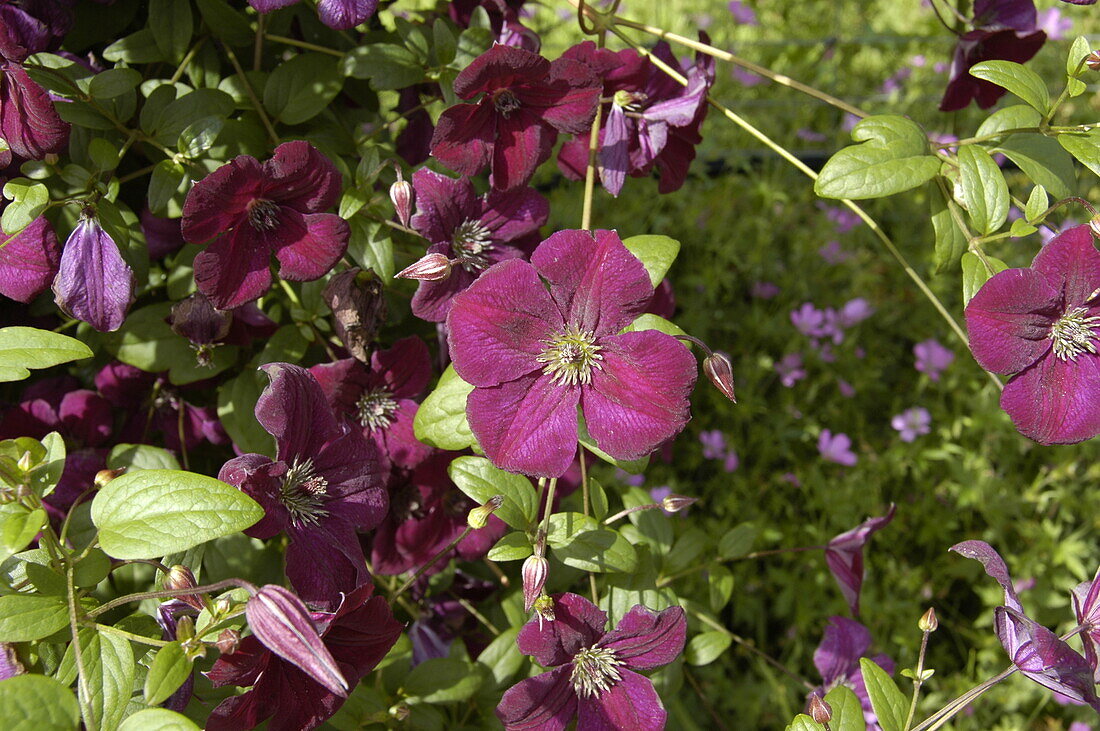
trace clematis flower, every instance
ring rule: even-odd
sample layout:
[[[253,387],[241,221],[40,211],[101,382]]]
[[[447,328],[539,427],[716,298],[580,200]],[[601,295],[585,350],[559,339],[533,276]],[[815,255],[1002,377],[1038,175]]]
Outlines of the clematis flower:
[[[332,162],[306,141],[290,141],[277,146],[272,159],[262,163],[248,155],[239,156],[194,185],[183,207],[182,234],[189,243],[206,243],[207,247],[194,258],[195,285],[219,309],[232,309],[263,295],[271,286],[270,260],[272,253],[280,263],[279,276],[292,281],[316,280],[328,272],[346,251],[349,235],[349,225],[337,215],[321,212],[332,207],[341,193],[341,177]]]
[[[1100,681],[1099,659],[1098,649],[1100,645],[1100,569],[1092,581],[1080,583],[1073,591],[1071,595],[1076,621],[1083,628],[1082,637],[1085,659],[1094,672],[1094,680]]]
[[[916,344],[913,348],[916,370],[927,375],[931,381],[938,382],[941,374],[955,359],[954,352],[944,346],[934,339],[929,339]]]
[[[565,231],[552,234],[532,255],[531,263],[516,259],[495,264],[453,302],[448,319],[451,358],[458,375],[475,387],[467,401],[467,417],[472,431],[487,456],[501,468],[532,475],[555,477],[562,475],[573,461],[578,439],[577,410],[580,405],[590,434],[600,448],[618,460],[644,457],[684,428],[689,417],[688,399],[697,375],[694,357],[677,339],[654,330],[619,333],[645,309],[654,291],[644,267],[612,231]]]
[[[123,259],[116,243],[103,229],[94,214],[85,212],[66,242],[59,264],[58,273],[53,282],[53,290],[56,304],[69,315],[87,323],[100,332],[115,331],[121,326],[135,297],[135,277],[132,269]]]
[[[858,460],[857,455],[851,451],[851,439],[844,433],[833,434],[830,429],[823,429],[819,436],[818,443],[818,448],[821,458],[827,461],[847,466],[854,466]]]
[[[891,418],[891,427],[899,432],[901,440],[905,442],[913,442],[918,436],[930,433],[931,417],[927,409],[920,407],[913,407]]]
[[[576,715],[578,731],[594,731],[611,728],[628,728],[646,731],[663,729],[667,714],[649,679],[635,672],[656,668],[672,662],[683,650],[687,627],[683,608],[676,606],[657,612],[637,604],[625,614],[613,631],[605,632],[607,614],[579,595],[567,593],[553,596],[553,621],[530,620],[520,631],[517,641],[520,651],[535,658],[539,664],[553,670],[521,681],[505,692],[496,712],[506,729],[564,729]]]
[[[317,0],[317,11],[319,19],[327,26],[336,30],[349,30],[369,19],[377,10],[378,0]],[[297,3],[300,0],[248,0],[250,6],[259,12],[265,14]]]
[[[478,198],[468,178],[455,179],[422,168],[413,175],[413,182],[417,203],[417,213],[412,219],[412,226],[430,242],[428,254],[442,254],[452,261],[450,276],[438,281],[422,281],[411,303],[413,314],[428,321],[443,323],[455,295],[464,290],[488,267],[498,262],[524,256],[523,246],[546,221],[549,215],[549,204],[544,197],[528,186],[505,191],[492,191]]]
[[[0,168],[10,165],[13,155],[27,159],[42,159],[47,153],[61,153],[68,144],[70,126],[59,117],[47,92],[30,78],[21,63],[30,55],[51,48],[68,30],[72,22],[71,11],[53,7],[54,3],[28,3],[20,5],[5,3],[0,6],[0,138],[7,143],[0,155]]]
[[[314,728],[330,717],[343,705],[345,698],[322,685],[307,673],[265,647],[254,634],[241,640],[235,653],[220,656],[207,675],[215,687],[233,685],[252,688],[244,694],[228,698],[215,708],[207,721],[206,731],[238,731],[254,728],[268,718],[270,731],[304,731]],[[383,597],[372,597],[373,587],[368,584],[342,596],[333,612],[311,612],[310,616],[325,649],[350,688],[354,688],[381,660],[400,636],[403,626],[394,620],[389,607]]]
[[[864,574],[864,566],[863,549],[872,535],[883,528],[891,522],[895,513],[895,505],[891,504],[885,516],[869,519],[858,526],[835,537],[827,543],[825,550],[825,559],[830,571],[836,580],[854,616],[859,617],[859,600]]]
[[[535,53],[523,49],[496,44],[476,59],[455,78],[454,91],[459,98],[469,100],[482,96],[476,103],[454,105],[442,113],[433,136],[431,154],[445,165],[464,175],[474,175],[491,164],[493,188],[505,190],[526,185],[538,166],[549,158],[558,132],[579,134],[591,125],[602,86],[586,65],[570,59],[560,58],[551,62]]]
[[[860,658],[868,657],[886,672],[892,675],[895,667],[893,660],[884,654],[869,656],[871,637],[869,630],[857,621],[839,616],[829,617],[829,624],[826,628],[821,642],[815,651],[813,661],[822,678],[822,685],[810,692],[810,696],[817,694],[823,696],[832,689],[842,685],[852,689],[860,701],[868,731],[879,731],[880,727],[874,713],[861,671]]]
[[[0,231],[0,294],[20,302],[29,303],[51,284],[59,270],[61,249],[53,229],[45,217],[39,216],[21,231],[9,236]]]
[[[1039,684],[1074,701],[1087,704],[1100,714],[1100,701],[1095,692],[1094,671],[1089,662],[1055,634],[1032,620],[1024,613],[1004,560],[988,543],[978,540],[968,540],[952,546],[950,550],[980,562],[988,575],[999,583],[1004,591],[1004,605],[995,609],[994,624],[999,640],[1015,666],[1027,677]]]
[[[264,540],[285,531],[290,540],[286,553],[286,573],[297,593],[307,602],[326,609],[334,608],[340,592],[349,592],[369,580],[362,550],[355,532],[376,527],[387,512],[388,503],[376,451],[359,430],[337,421],[316,380],[304,368],[284,363],[272,363],[262,367],[271,380],[256,404],[256,419],[276,439],[276,460],[257,454],[246,454],[226,462],[218,478],[239,488],[264,506],[266,516],[244,533]]]
[[[519,47],[537,53],[542,43],[536,33],[521,24],[520,15],[525,0],[453,0],[448,5],[448,10],[451,17],[460,28],[468,28],[472,19],[473,11],[480,6],[486,10],[490,21],[490,28],[497,42],[503,45]]]
[[[1100,302],[1095,301],[1100,284],[1100,259],[1087,224],[1063,232],[1039,251],[1030,268],[1007,269],[988,279],[964,310],[972,353],[981,367],[994,373],[1014,374],[1004,387],[1000,403],[1022,435],[1042,444],[1078,443],[1100,433],[1100,356],[1097,351]]]

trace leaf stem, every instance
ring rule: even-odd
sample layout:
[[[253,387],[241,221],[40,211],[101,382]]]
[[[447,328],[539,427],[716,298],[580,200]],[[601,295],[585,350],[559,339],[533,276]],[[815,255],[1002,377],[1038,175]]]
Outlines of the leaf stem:
[[[242,84],[251,103],[258,115],[273,145],[277,145],[280,139],[274,127],[263,106],[232,49],[226,44],[221,44],[229,60]],[[259,45],[259,36],[257,42]]]
[[[310,50],[341,58],[346,55],[342,52],[338,51],[326,47],[303,41],[283,36],[265,33],[264,36],[267,40],[308,50]]]

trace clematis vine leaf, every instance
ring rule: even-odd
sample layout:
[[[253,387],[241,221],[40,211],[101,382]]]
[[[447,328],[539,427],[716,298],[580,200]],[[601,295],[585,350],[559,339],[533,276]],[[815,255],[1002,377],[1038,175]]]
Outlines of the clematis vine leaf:
[[[985,80],[1010,91],[1042,114],[1046,114],[1050,107],[1050,96],[1045,82],[1033,71],[1019,63],[1002,60],[993,60],[976,64],[970,68],[970,74],[979,79]]]
[[[61,334],[29,327],[13,326],[0,329],[0,381],[15,381],[27,378],[30,374],[30,369],[48,368],[60,364],[91,357],[93,353],[84,343],[71,337]]]
[[[869,658],[860,658],[860,665],[863,678],[876,716],[883,731],[903,731],[909,703],[890,677],[879,665]]]

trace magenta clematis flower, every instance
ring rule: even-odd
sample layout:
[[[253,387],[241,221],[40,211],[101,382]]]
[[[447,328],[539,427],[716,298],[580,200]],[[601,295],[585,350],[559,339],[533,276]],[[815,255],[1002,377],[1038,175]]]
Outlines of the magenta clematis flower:
[[[586,65],[565,57],[551,62],[532,51],[496,44],[476,59],[455,78],[454,89],[457,96],[468,101],[482,95],[476,103],[454,105],[440,115],[433,138],[431,154],[450,168],[464,175],[474,175],[491,164],[493,188],[506,190],[524,185],[530,180],[538,166],[549,158],[558,132],[579,134],[591,125],[602,86]]]
[[[207,731],[241,731],[254,728],[268,718],[270,731],[305,731],[314,728],[330,717],[343,705],[345,698],[322,685],[301,669],[271,651],[253,635],[243,638],[235,652],[221,656],[207,674],[214,686],[252,686],[248,692],[226,699],[212,711],[206,726]],[[351,689],[378,664],[400,636],[403,626],[395,620],[384,597],[372,597],[373,587],[369,584],[341,596],[334,612],[314,612],[310,615],[325,648]]]
[[[87,323],[100,332],[115,331],[121,326],[135,297],[135,277],[133,271],[123,258],[116,243],[103,229],[94,215],[85,213],[67,240],[60,260],[58,273],[53,282],[53,289],[56,305],[73,317]]]
[[[977,362],[987,371],[1013,375],[1004,388],[1000,403],[1022,435],[1042,444],[1062,444],[1079,442],[1100,434],[1100,355],[1096,352],[1100,311],[1097,293],[1100,288],[1100,259],[1087,224],[1063,232],[1040,251],[1029,268],[1007,269],[992,276],[972,298],[965,311],[971,349]]]
[[[913,348],[916,370],[927,375],[931,381],[938,382],[941,374],[955,359],[954,352],[944,346],[934,339],[929,339],[916,344]]]
[[[290,540],[286,553],[286,573],[296,591],[305,601],[330,610],[337,603],[340,592],[349,592],[370,580],[356,531],[376,528],[389,507],[375,446],[364,438],[361,431],[337,421],[316,380],[304,368],[284,363],[272,363],[262,367],[272,381],[256,402],[256,419],[276,439],[276,460],[257,454],[246,454],[228,461],[221,469],[218,478],[239,488],[262,504],[267,515],[245,532],[252,537],[266,539],[285,531]]]
[[[340,196],[341,178],[332,162],[305,140],[281,143],[270,160],[262,163],[248,155],[239,156],[194,185],[183,207],[182,234],[189,243],[207,243],[207,247],[194,260],[195,285],[219,310],[237,307],[264,294],[271,287],[270,258],[273,253],[280,264],[279,276],[292,281],[316,280],[328,272],[346,251],[349,235],[349,225],[337,215],[321,212],[332,207]]]
[[[327,26],[336,30],[348,30],[368,20],[377,10],[378,0],[317,0],[317,14],[321,21]],[[248,0],[250,6],[261,13],[269,13],[296,3],[300,0]]]
[[[917,437],[930,432],[931,417],[927,409],[920,407],[913,407],[891,418],[891,427],[899,432],[901,440],[905,442],[913,442]]]
[[[59,269],[61,254],[61,248],[53,229],[46,219],[41,216],[32,221],[25,229],[9,237],[0,230],[0,294],[20,302],[29,303],[51,285]]]
[[[432,322],[444,322],[454,296],[468,287],[486,268],[497,262],[524,256],[523,245],[536,234],[549,217],[549,204],[544,197],[528,186],[505,191],[494,190],[478,198],[468,178],[454,179],[422,168],[413,175],[418,210],[411,223],[431,244],[427,252],[443,254],[453,263],[450,276],[438,281],[422,281],[411,303],[413,313],[418,317]]]
[[[628,251],[615,232],[565,230],[550,236],[532,255],[531,263],[516,259],[494,265],[454,301],[448,318],[451,359],[460,377],[475,386],[467,401],[468,424],[488,457],[501,468],[532,475],[555,477],[562,475],[573,461],[578,439],[577,409],[580,405],[589,432],[601,449],[617,459],[636,459],[648,454],[684,428],[689,417],[688,397],[698,375],[693,355],[673,337],[653,330],[619,333],[646,308],[655,291],[641,262]]]
[[[859,602],[864,573],[863,549],[872,535],[883,528],[891,522],[895,513],[895,505],[891,504],[885,516],[869,519],[858,526],[835,537],[827,543],[825,550],[825,559],[830,571],[836,580],[854,616],[859,617]]]
[[[562,730],[577,716],[577,731],[625,728],[652,731],[663,730],[667,714],[649,679],[634,671],[657,668],[673,661],[683,650],[687,628],[684,610],[677,605],[657,613],[639,604],[626,613],[613,631],[605,632],[607,614],[579,595],[567,593],[553,596],[553,621],[530,620],[521,630],[516,642],[521,652],[534,658],[541,665],[554,670],[521,681],[506,691],[496,711],[506,729]]]
[[[819,436],[818,447],[821,458],[827,461],[847,466],[854,466],[858,460],[857,455],[851,451],[851,439],[844,433],[833,434],[830,429],[823,429]]]
[[[860,701],[868,731],[876,731],[880,729],[864,682],[860,665],[860,658],[868,657],[886,672],[892,674],[895,666],[893,660],[884,654],[869,656],[871,637],[869,630],[857,621],[839,616],[832,616],[825,630],[822,640],[814,654],[813,661],[822,678],[822,685],[812,691],[810,695],[817,694],[824,696],[829,690],[842,685],[851,688]]]

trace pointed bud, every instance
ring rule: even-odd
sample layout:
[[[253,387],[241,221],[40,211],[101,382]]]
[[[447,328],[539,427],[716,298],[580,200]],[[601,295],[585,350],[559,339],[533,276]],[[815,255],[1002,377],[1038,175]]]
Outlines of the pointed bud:
[[[226,655],[233,654],[238,648],[240,641],[240,632],[233,629],[225,629],[219,635],[215,644],[221,654]]]
[[[412,186],[404,180],[400,167],[395,166],[397,181],[389,188],[389,195],[395,209],[398,219],[402,225],[408,228],[410,223],[414,193]]]
[[[670,494],[663,499],[661,505],[664,510],[668,512],[674,513],[688,507],[698,501],[698,498],[689,497],[676,494]]]
[[[188,615],[184,615],[177,618],[176,629],[176,639],[185,643],[195,637],[195,626],[193,618]]]
[[[120,468],[118,469],[106,469],[98,471],[94,479],[94,483],[95,487],[100,489],[107,485],[112,480],[125,473],[125,468]]]
[[[228,597],[224,597],[215,601],[212,615],[216,618],[222,618],[229,614],[233,608],[233,604]]]
[[[405,721],[410,716],[410,709],[407,703],[403,702],[396,704],[390,708],[389,712],[392,717],[399,722]]]
[[[711,383],[731,401],[736,403],[732,370],[732,366],[729,360],[725,355],[715,352],[705,358],[703,365],[703,369]]]
[[[332,311],[334,330],[351,355],[361,362],[370,363],[370,346],[374,341],[379,328],[386,318],[386,305],[381,280],[370,270],[353,268],[331,277],[321,296]]]
[[[816,692],[811,695],[809,706],[809,714],[816,724],[823,725],[828,724],[832,719],[832,710],[830,704],[825,701]]]
[[[549,563],[543,556],[533,555],[525,560],[521,570],[524,600],[524,611],[529,613],[543,592],[549,571]]]
[[[117,244],[104,230],[96,217],[85,212],[65,244],[53,286],[56,304],[65,312],[76,319],[86,322],[100,332],[115,331],[121,326],[135,297],[135,277],[133,271],[123,258]]]
[[[306,607],[296,595],[283,587],[269,584],[264,586],[248,600],[245,610],[246,619],[253,633],[261,643],[277,655],[296,666],[330,691],[342,698],[347,696],[348,684],[339,670],[334,659],[320,637]]]
[[[1095,237],[1100,238],[1100,215],[1099,215],[1092,218],[1089,223],[1090,228],[1092,232]]]
[[[395,278],[413,279],[420,281],[440,281],[449,277],[452,269],[451,262],[443,253],[429,253],[416,262],[395,275]]]
[[[188,567],[179,564],[171,566],[168,574],[163,583],[163,589],[174,590],[191,589],[198,585],[194,575]],[[206,606],[200,597],[194,594],[178,596],[177,598],[195,608],[202,611]]]
[[[229,311],[217,310],[202,293],[197,292],[173,305],[168,318],[168,322],[173,332],[189,340],[196,350],[199,365],[205,367],[210,365],[213,346],[228,335],[232,321],[232,315]]]
[[[501,494],[491,497],[484,505],[473,509],[469,512],[467,522],[470,528],[477,530],[483,528],[487,525],[488,519],[503,503],[504,498]]]
[[[30,472],[34,465],[33,458],[29,450],[24,452],[17,462],[18,469],[25,473]]]
[[[1094,71],[1100,71],[1100,51],[1094,50],[1085,57],[1085,63],[1088,67],[1090,69]]]
[[[930,607],[922,616],[918,622],[919,629],[923,632],[934,632],[938,627],[938,620],[934,608]]]

